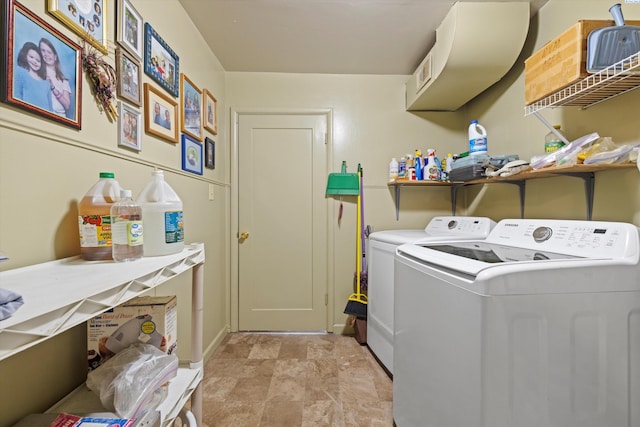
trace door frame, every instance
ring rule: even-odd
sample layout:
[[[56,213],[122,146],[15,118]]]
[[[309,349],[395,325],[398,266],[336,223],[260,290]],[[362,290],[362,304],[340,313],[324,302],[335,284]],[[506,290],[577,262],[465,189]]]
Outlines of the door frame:
[[[238,221],[239,205],[239,121],[241,116],[254,115],[324,115],[326,119],[326,145],[325,174],[329,173],[333,157],[333,112],[332,108],[314,109],[283,109],[237,108],[231,107],[231,154],[230,177],[231,181],[230,220],[230,273],[231,279],[229,297],[230,306],[229,319],[229,332],[237,332],[239,328],[239,247],[238,239],[239,227]],[[334,222],[330,220],[333,207],[333,199],[327,199],[326,207],[327,211],[327,276],[328,280],[327,287],[328,298],[326,308],[326,332],[333,332],[333,328],[335,284],[333,280],[334,274]]]

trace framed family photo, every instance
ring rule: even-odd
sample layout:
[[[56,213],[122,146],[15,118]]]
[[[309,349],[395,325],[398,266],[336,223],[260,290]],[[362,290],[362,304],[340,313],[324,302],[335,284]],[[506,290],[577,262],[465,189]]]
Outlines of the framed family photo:
[[[142,90],[141,81],[141,72],[140,63],[121,48],[117,48],[116,53],[116,66],[117,88],[117,95],[138,106],[141,105],[142,98],[141,94]]]
[[[183,72],[180,76],[181,89],[180,96],[181,130],[198,141],[203,141],[202,108],[202,92]]]
[[[2,59],[1,95],[4,102],[65,125],[79,129],[81,128],[82,51],[81,47],[47,23],[21,4],[13,0],[4,0],[2,15],[2,52],[6,55]]]
[[[144,83],[144,112],[145,132],[159,137],[174,143],[178,143],[178,105],[174,100],[158,90],[152,84]]]
[[[108,9],[108,0],[48,0],[48,12],[54,16],[77,34],[86,40],[97,49],[104,54],[108,53],[107,45]]]
[[[218,120],[217,107],[217,100],[206,88],[203,90],[204,104],[204,128],[211,132],[212,134],[217,135],[217,124]]]
[[[200,175],[203,175],[203,147],[201,143],[195,140],[186,134],[182,134],[182,169],[189,172]]]
[[[210,137],[205,137],[205,167],[211,169],[215,169],[215,143]]]
[[[179,57],[165,42],[152,27],[148,22],[143,25],[145,29],[144,72],[148,75],[172,95],[177,98],[179,91]]]
[[[132,5],[129,0],[118,0],[117,15],[117,32],[116,36],[117,42],[127,50],[131,54],[139,60],[142,60],[143,50],[143,21],[142,17]]]
[[[141,151],[141,115],[140,111],[130,106],[123,102],[118,102],[118,145],[124,147],[137,151]]]

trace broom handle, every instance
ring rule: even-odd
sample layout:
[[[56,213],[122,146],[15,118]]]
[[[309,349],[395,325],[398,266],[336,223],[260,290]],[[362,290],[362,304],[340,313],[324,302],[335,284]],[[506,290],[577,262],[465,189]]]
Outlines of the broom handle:
[[[361,244],[360,234],[361,220],[360,214],[361,208],[361,196],[359,191],[357,198],[357,211],[358,209],[357,218],[357,231],[356,249],[357,253],[356,264],[356,292],[359,299],[360,295],[360,283],[361,257],[362,259],[361,252],[362,249]],[[360,167],[359,169],[358,169],[360,174]]]
[[[360,195],[361,199],[360,204],[360,218],[361,252],[362,265],[361,266],[362,271],[367,271],[367,263],[365,251],[366,243],[365,231],[364,210],[364,199],[363,176],[363,169],[359,164],[360,188]]]

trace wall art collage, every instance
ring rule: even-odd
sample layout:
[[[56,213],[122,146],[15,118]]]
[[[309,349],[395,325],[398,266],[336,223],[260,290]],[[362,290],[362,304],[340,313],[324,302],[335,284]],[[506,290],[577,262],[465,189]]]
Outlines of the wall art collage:
[[[47,13],[80,37],[80,42],[74,41],[39,15],[15,0],[2,0],[2,50],[5,54],[0,65],[1,79],[0,96],[3,102],[43,118],[80,130],[82,129],[82,69],[86,72],[99,109],[105,112],[110,121],[117,122],[119,147],[136,152],[142,151],[142,132],[174,144],[181,144],[182,170],[202,176],[205,167],[215,169],[215,142],[204,133],[218,135],[217,99],[208,89],[200,87],[179,69],[179,56],[150,24],[146,22],[129,0],[117,0],[116,9],[110,9],[110,0],[47,0],[42,13]],[[110,10],[116,10],[115,44],[107,40]],[[151,79],[152,83],[143,82],[143,72]],[[112,58],[116,67],[109,65]]]

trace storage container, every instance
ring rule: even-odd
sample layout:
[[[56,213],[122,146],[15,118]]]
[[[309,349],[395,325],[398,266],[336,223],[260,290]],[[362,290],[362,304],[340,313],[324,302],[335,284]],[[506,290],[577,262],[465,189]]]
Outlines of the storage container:
[[[615,25],[614,20],[580,20],[557,37],[548,43],[525,60],[525,104],[529,105],[588,76],[586,69],[587,51],[587,39],[590,32],[596,29]],[[627,21],[626,25],[640,25],[640,21]]]

